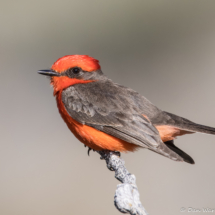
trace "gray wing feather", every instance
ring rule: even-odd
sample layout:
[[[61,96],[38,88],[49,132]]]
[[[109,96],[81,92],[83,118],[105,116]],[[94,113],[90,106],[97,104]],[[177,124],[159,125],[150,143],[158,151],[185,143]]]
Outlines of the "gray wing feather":
[[[72,118],[81,123],[88,125],[106,133],[126,141],[137,145],[142,147],[151,148],[155,148],[159,146],[161,141],[159,134],[156,128],[140,113],[136,110],[134,98],[129,98],[129,95],[124,96],[122,90],[121,94],[119,93],[113,93],[105,91],[98,85],[96,87],[94,82],[93,88],[91,85],[87,90],[82,88],[86,86],[80,85],[71,86],[62,92],[62,99],[66,109]],[[89,93],[89,89],[91,90]]]

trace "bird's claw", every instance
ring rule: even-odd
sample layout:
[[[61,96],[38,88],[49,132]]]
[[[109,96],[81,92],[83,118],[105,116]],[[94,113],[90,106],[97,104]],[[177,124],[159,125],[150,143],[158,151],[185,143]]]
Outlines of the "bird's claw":
[[[90,154],[91,149],[92,150],[89,146],[88,153],[88,157]]]
[[[117,155],[120,159],[121,156],[121,153],[118,151],[114,151],[113,154]]]
[[[88,157],[90,154],[91,149],[92,150],[95,151],[95,150],[89,147],[88,150]],[[86,145],[85,146],[86,148]]]

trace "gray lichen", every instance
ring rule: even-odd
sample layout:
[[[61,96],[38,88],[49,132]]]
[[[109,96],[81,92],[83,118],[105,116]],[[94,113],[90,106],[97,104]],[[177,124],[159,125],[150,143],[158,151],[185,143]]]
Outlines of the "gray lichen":
[[[117,153],[112,152],[108,151],[96,151],[101,155],[101,159],[102,159],[106,160],[107,168],[112,171],[115,171],[115,178],[119,180],[122,184],[117,185],[117,187],[114,198],[114,203],[116,207],[120,212],[125,213],[129,213],[132,215],[148,215],[148,214],[142,205],[139,198],[139,194],[136,183],[136,179],[134,175],[130,174],[126,168],[125,167],[125,162],[119,157]]]

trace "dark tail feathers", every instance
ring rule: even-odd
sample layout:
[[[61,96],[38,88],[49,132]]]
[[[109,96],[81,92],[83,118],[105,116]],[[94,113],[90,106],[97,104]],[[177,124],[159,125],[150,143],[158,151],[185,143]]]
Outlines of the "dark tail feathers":
[[[182,126],[184,130],[195,132],[199,132],[202,133],[215,135],[215,128],[211,127],[198,124],[192,122],[190,123],[184,123],[184,125]]]
[[[183,151],[174,145],[174,144],[173,140],[165,142],[164,142],[166,146],[177,154],[181,157],[182,157],[184,161],[191,164],[195,164],[194,160],[187,154]]]
[[[167,124],[180,128],[180,129],[192,132],[198,132],[202,133],[215,135],[215,128],[195,123],[182,117],[180,117],[176,115],[166,112],[165,112],[167,115],[171,117],[171,119]]]

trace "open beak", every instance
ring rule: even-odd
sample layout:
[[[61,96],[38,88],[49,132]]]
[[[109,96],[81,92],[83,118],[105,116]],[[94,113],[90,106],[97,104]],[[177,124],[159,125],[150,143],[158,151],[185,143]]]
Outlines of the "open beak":
[[[60,76],[60,74],[52,70],[39,70],[38,73],[43,75],[50,76]]]

